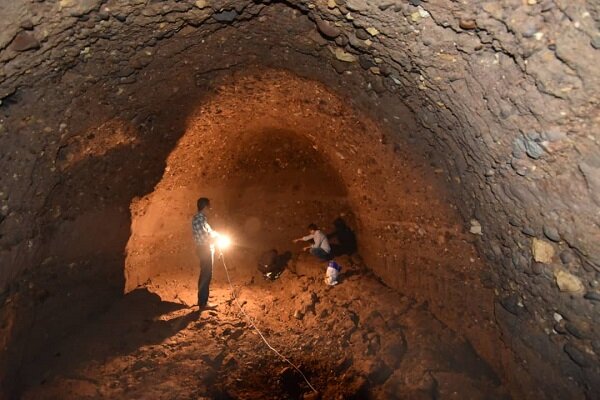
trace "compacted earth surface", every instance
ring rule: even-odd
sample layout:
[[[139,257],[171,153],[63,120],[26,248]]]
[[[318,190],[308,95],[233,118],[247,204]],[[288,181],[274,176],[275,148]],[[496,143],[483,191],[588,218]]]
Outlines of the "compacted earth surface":
[[[475,352],[468,342],[431,315],[426,303],[417,303],[388,288],[366,270],[358,256],[337,258],[343,268],[340,283],[332,288],[323,282],[325,265],[304,254],[294,256],[278,280],[264,280],[258,272],[249,279],[237,280],[235,271],[231,272],[232,287],[226,279],[215,279],[210,300],[218,304],[217,310],[199,312],[197,308],[160,300],[158,296],[144,289],[134,290],[79,332],[48,352],[29,371],[30,380],[22,395],[23,399],[142,398],[164,399],[233,398],[247,399],[346,398],[477,399],[508,398],[494,372]],[[240,305],[270,343],[301,370],[318,393],[313,392],[298,372],[266,346],[241,310]],[[215,261],[215,268],[223,270],[221,259]]]

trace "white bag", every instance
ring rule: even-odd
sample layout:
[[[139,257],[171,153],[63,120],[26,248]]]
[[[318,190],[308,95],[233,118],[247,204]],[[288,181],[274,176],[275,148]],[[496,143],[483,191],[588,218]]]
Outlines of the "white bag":
[[[328,285],[333,286],[338,284],[338,271],[335,267],[328,266],[326,271],[325,282]]]

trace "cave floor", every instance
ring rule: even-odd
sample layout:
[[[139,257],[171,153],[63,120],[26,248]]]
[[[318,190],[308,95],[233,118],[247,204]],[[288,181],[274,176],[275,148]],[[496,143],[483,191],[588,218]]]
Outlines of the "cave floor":
[[[474,351],[470,344],[436,319],[427,309],[427,304],[419,304],[388,288],[362,267],[359,257],[341,257],[343,268],[340,284],[331,288],[323,283],[324,265],[302,255],[291,263],[277,281],[264,281],[258,272],[249,279],[235,280],[235,266],[231,266],[234,292],[245,311],[251,316],[273,346],[299,366],[322,397],[327,399],[372,398],[448,399],[452,398],[491,399],[508,397],[492,370]],[[315,398],[302,378],[266,346],[240,313],[226,280],[214,279],[210,299],[219,306],[217,310],[199,313],[197,308],[164,301],[146,289],[138,289],[125,296],[106,312],[38,359],[26,372],[29,380],[22,394],[23,399],[143,398],[147,399],[254,398],[277,399]],[[215,269],[222,269],[221,261],[215,261]]]

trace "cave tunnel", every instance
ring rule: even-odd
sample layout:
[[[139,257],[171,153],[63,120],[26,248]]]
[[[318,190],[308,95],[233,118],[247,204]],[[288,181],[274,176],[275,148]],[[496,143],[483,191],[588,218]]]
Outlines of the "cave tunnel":
[[[0,383],[1,399],[161,398],[386,399],[591,399],[600,396],[600,150],[598,141],[600,77],[600,4],[583,0],[508,0],[504,1],[392,0],[249,1],[241,0],[0,0]],[[232,238],[232,245],[216,258],[210,296],[218,309],[205,312],[195,307],[200,267],[190,225],[200,196],[211,198],[210,225]],[[306,235],[309,222],[330,234],[340,220],[356,235],[357,251],[335,255],[341,270],[338,285],[328,287],[323,280],[328,263],[317,260],[291,240]],[[257,267],[261,255],[272,248],[289,255],[279,279],[266,280]],[[254,328],[290,362],[271,351]]]

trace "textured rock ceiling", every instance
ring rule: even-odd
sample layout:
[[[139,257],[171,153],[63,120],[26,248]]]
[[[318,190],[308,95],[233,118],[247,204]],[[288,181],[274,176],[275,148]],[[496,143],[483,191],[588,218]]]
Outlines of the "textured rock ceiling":
[[[551,383],[538,376],[534,381],[552,390],[599,392],[600,333],[597,326],[600,291],[600,151],[598,142],[600,77],[599,3],[580,0],[527,0],[458,2],[441,0],[377,1],[351,0],[268,2],[224,1],[106,1],[94,0],[26,1],[0,2],[0,210],[0,287],[8,289],[26,270],[33,271],[48,257],[44,237],[53,231],[57,211],[75,216],[86,210],[81,205],[66,210],[66,189],[60,164],[74,150],[67,146],[78,138],[84,147],[92,138],[79,135],[116,118],[144,130],[157,108],[186,114],[180,98],[212,90],[213,78],[249,68],[283,68],[331,87],[403,140],[425,148],[442,165],[463,217],[482,233],[477,245],[495,267],[485,278],[496,291],[498,322],[515,352],[531,367],[546,365],[559,376],[570,376]],[[149,185],[176,138],[152,139],[152,157],[159,163],[146,169]],[[404,108],[412,110],[417,125],[411,135],[395,117]],[[114,197],[127,202],[139,192],[132,183],[128,189],[115,189]],[[116,172],[105,164],[89,165],[100,180]],[[115,129],[122,142],[128,142],[127,131]],[[380,275],[394,286],[392,274],[379,270]]]

